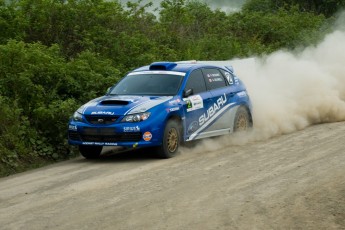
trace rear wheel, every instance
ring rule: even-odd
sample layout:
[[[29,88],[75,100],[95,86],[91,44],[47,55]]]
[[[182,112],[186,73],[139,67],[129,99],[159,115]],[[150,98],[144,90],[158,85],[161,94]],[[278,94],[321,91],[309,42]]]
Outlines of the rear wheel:
[[[159,147],[157,147],[156,152],[159,157],[164,158],[170,158],[176,155],[177,152],[180,145],[180,123],[174,120],[169,120],[166,126],[164,131],[162,145]]]
[[[252,126],[251,117],[248,111],[245,107],[241,106],[242,107],[239,107],[236,113],[236,114],[234,122],[234,132],[238,132],[245,131],[249,130]]]
[[[100,155],[102,151],[103,146],[96,146],[80,145],[79,148],[79,150],[82,156],[88,159],[94,159],[99,158]]]

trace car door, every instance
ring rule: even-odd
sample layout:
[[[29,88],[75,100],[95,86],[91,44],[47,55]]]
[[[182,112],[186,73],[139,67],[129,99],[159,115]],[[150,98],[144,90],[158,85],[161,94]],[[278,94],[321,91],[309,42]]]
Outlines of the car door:
[[[206,83],[206,87],[210,94],[211,98],[210,98],[208,107],[205,108],[205,113],[200,117],[199,122],[200,127],[204,127],[199,137],[207,137],[221,135],[231,132],[232,123],[234,115],[235,110],[232,110],[236,104],[234,97],[236,88],[233,85],[233,78],[230,73],[225,71],[218,68],[203,68],[202,70]]]
[[[203,74],[200,68],[196,70],[192,71],[188,77],[184,90],[184,94],[189,93],[183,97],[184,126],[184,139],[188,141],[196,138],[202,130],[200,130],[199,119],[203,116],[205,112],[205,108],[209,107],[212,101],[211,94],[207,90]]]

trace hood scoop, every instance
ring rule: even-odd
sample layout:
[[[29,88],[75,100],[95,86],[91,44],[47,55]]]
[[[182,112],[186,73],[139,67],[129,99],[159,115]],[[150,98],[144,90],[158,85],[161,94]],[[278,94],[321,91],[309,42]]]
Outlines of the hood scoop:
[[[105,100],[100,103],[102,105],[128,105],[129,103],[129,101],[117,100]]]

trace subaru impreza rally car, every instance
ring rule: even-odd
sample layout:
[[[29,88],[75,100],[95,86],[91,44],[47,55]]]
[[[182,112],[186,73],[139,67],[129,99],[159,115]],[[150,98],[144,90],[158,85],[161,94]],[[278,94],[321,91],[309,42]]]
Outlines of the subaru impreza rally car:
[[[155,62],[150,65],[136,69],[129,73],[108,91],[106,95],[92,100],[79,108],[70,119],[68,129],[68,140],[70,145],[78,145],[81,154],[86,158],[96,158],[100,156],[103,146],[121,146],[129,148],[136,148],[151,147],[161,158],[170,158],[176,154],[181,143],[203,138],[228,134],[237,131],[244,131],[250,128],[253,124],[251,112],[252,108],[249,96],[243,83],[235,74],[232,67],[211,65],[194,62]]]

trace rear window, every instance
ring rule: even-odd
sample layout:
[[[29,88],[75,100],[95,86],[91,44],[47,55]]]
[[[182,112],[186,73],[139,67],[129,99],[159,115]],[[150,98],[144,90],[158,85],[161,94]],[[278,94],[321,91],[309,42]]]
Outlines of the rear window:
[[[205,68],[201,71],[203,71],[205,77],[206,83],[208,90],[216,89],[219,88],[227,86],[227,84],[223,76],[219,70],[214,68]]]

